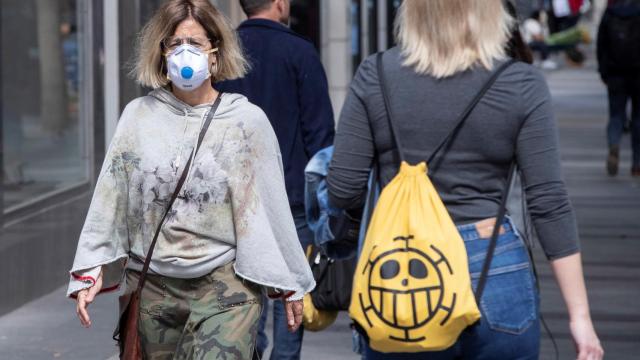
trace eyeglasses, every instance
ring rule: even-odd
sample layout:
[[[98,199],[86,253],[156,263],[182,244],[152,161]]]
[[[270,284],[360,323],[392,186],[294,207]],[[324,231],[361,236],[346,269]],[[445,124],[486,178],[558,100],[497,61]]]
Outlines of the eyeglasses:
[[[169,53],[173,51],[180,46],[185,43],[193,46],[203,51],[207,50],[211,45],[211,39],[204,36],[182,37],[176,36],[172,36],[165,39],[161,42],[164,50]]]

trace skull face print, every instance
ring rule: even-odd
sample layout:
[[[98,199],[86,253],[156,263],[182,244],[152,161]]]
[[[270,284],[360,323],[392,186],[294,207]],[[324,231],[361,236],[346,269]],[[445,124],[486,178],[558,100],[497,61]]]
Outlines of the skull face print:
[[[399,245],[391,249],[376,253],[375,257],[369,259],[369,263],[365,269],[368,274],[369,284],[367,293],[360,293],[358,297],[363,310],[367,316],[375,316],[387,326],[397,330],[397,334],[389,337],[395,340],[413,342],[425,339],[424,335],[420,333],[420,329],[435,318],[440,312],[444,312],[444,318],[440,320],[442,324],[446,323],[455,305],[455,293],[451,304],[447,305],[443,304],[445,289],[442,270],[452,272],[448,262],[437,248],[431,245],[432,254],[428,254],[410,245],[414,236],[399,236],[394,239],[394,244]],[[418,309],[427,309],[422,311]]]

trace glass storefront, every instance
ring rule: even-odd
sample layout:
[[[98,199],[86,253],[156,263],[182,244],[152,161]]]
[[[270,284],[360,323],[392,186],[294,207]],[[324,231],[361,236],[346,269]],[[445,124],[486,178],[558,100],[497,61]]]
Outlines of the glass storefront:
[[[85,97],[78,89],[81,81],[80,56],[83,50],[81,41],[82,31],[79,27],[79,13],[76,0],[2,0],[2,8],[0,52],[2,56],[0,68],[2,83],[2,162],[3,210],[11,209],[44,196],[88,181],[89,165],[86,142],[86,123],[79,114]]]
[[[106,144],[106,107],[113,109],[118,103],[105,104],[105,91],[122,86],[138,86],[125,74],[114,83],[105,83],[105,59],[117,63],[119,68],[126,69],[130,58],[112,48],[105,49],[105,34],[117,34],[128,41],[127,46],[131,49],[141,25],[163,0],[37,0],[2,0],[0,4],[0,160],[2,175],[0,190],[0,255],[5,260],[0,263],[0,274],[14,274],[0,280],[4,292],[0,299],[0,314],[6,313],[26,302],[53,290],[68,280],[67,270],[73,259],[78,238],[91,197],[93,184],[102,165]],[[129,12],[134,16],[130,26],[121,26],[117,20],[127,21]],[[27,271],[37,264],[37,271]]]

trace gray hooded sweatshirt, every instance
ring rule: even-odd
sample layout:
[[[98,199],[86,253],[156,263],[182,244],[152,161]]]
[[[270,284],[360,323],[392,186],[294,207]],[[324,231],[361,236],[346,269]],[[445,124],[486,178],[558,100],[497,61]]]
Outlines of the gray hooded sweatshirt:
[[[187,179],[160,233],[150,266],[153,273],[176,278],[195,278],[208,274],[216,268],[234,260],[237,276],[269,288],[296,292],[291,299],[299,299],[316,286],[296,233],[285,190],[281,157],[276,137],[265,114],[240,94],[222,94],[222,99],[197,155],[192,163]],[[79,290],[92,286],[101,268],[103,272],[103,291],[116,289],[122,283],[124,268],[140,270],[154,234],[196,141],[205,116],[211,105],[206,104],[193,107],[175,98],[171,92],[161,88],[129,103],[123,112],[103,165],[80,238],[71,274],[67,295],[74,296]]]

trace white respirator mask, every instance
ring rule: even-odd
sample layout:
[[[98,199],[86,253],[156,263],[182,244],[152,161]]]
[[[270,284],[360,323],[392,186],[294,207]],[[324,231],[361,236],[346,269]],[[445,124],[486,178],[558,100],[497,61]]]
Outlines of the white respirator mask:
[[[178,47],[167,55],[168,77],[174,85],[184,91],[191,91],[197,88],[206,80],[211,76],[209,68],[208,54],[218,51],[218,48],[203,51],[189,44],[183,44]]]

